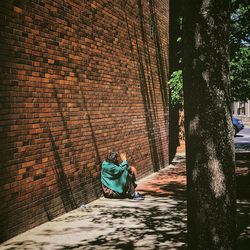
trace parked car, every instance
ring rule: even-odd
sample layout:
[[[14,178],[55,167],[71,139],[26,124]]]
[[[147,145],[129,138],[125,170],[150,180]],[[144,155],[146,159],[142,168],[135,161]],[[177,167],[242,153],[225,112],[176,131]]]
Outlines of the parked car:
[[[234,127],[235,133],[235,135],[244,128],[244,125],[241,120],[235,117],[232,117],[232,122]]]

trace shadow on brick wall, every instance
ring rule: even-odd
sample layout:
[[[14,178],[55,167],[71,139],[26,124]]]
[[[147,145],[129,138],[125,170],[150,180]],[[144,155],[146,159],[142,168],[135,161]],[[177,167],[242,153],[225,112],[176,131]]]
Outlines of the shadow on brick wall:
[[[61,198],[64,207],[67,212],[71,210],[76,208],[76,202],[67,176],[65,173],[63,163],[61,159],[60,155],[58,151],[58,146],[57,146],[50,129],[48,126],[49,139],[51,144],[54,157],[55,161],[54,168],[54,172],[56,176],[56,179]]]
[[[85,112],[89,127],[91,131],[92,142],[95,150],[96,159],[95,160],[96,162],[96,166],[100,166],[101,164],[101,159],[100,154],[98,148],[96,137],[94,130],[89,113],[86,102],[81,85],[80,84],[80,89],[79,93],[81,94],[81,101],[80,106],[81,110]]]
[[[1,56],[0,69],[0,90],[1,94],[0,101],[0,114],[1,118],[0,129],[0,201],[0,243],[8,238],[9,230],[7,230],[9,225],[14,225],[11,223],[10,208],[10,201],[13,204],[18,196],[20,191],[16,188],[11,188],[11,181],[15,180],[15,176],[17,175],[18,167],[18,161],[14,159],[14,154],[18,153],[16,142],[8,135],[16,133],[10,130],[11,125],[15,124],[14,122],[9,120],[5,117],[11,116],[15,117],[14,107],[11,104],[11,100],[12,96],[11,92],[17,90],[18,81],[12,79],[8,76],[12,73],[10,68],[7,67],[7,64],[13,62],[8,58],[9,51],[12,51],[12,46],[8,44],[5,34],[7,27],[8,20],[7,20],[1,16],[0,19],[0,52]],[[3,12],[8,12],[12,7],[13,1],[0,1],[0,7]],[[10,165],[11,160],[13,166]]]
[[[85,177],[83,173],[87,167],[80,162],[78,153],[75,148],[76,146],[74,142],[71,138],[71,131],[68,126],[67,121],[63,113],[63,106],[58,94],[56,87],[53,87],[53,95],[56,101],[62,124],[63,124],[63,130],[65,137],[67,141],[65,144],[60,146],[67,150],[67,155],[71,156],[71,164],[73,164],[74,172],[77,172],[77,177],[69,176],[65,173],[63,161],[58,149],[59,149],[57,145],[58,143],[54,137],[52,132],[48,124],[46,126],[54,157],[55,161],[54,171],[57,177],[57,183],[65,210],[65,211],[69,211],[75,208],[81,204],[89,202],[88,194],[86,184]],[[96,157],[95,162],[96,166],[96,171],[98,171],[101,163],[101,158],[99,153],[94,130],[88,112],[86,104],[85,99],[81,90],[80,89],[81,96],[80,111],[85,113],[91,133],[92,141],[95,152]],[[97,187],[91,189],[94,194],[94,197],[100,197],[101,189]],[[78,183],[78,187],[72,186],[71,181],[75,181],[76,177]],[[99,175],[95,177],[91,176],[91,179],[95,179],[99,183]],[[87,175],[91,175],[91,171],[86,171]]]
[[[147,132],[153,166],[154,171],[157,171],[167,164],[164,162],[163,143],[160,130],[157,103],[155,80],[153,74],[152,63],[152,59],[150,55],[148,41],[146,33],[143,8],[141,0],[137,0],[137,4],[139,12],[138,18],[139,24],[140,35],[142,39],[142,47],[139,43],[138,32],[134,23],[132,33],[128,20],[125,5],[124,10],[124,18],[126,22],[128,36],[130,43],[130,47],[132,59],[137,62],[138,69],[140,80],[141,93],[143,101],[146,121]],[[150,5],[151,21],[155,23],[154,27],[154,42],[157,58],[156,57],[157,65],[157,69],[162,99],[164,115],[164,121],[166,128],[166,132],[168,131],[167,126],[167,97],[166,76],[162,54],[162,52],[155,13],[153,3]],[[133,36],[136,44],[136,49],[133,48]]]
[[[156,11],[155,1],[151,0],[149,0],[149,6],[150,12],[151,22],[153,33],[153,38],[156,52],[158,73],[160,84],[160,89],[162,98],[164,114],[165,114],[164,120],[167,127],[167,123],[168,103],[168,89],[167,85],[168,77],[166,67],[168,66],[166,58],[167,58],[162,48],[161,39],[159,31],[158,22],[157,18]],[[140,1],[142,0],[137,0]]]

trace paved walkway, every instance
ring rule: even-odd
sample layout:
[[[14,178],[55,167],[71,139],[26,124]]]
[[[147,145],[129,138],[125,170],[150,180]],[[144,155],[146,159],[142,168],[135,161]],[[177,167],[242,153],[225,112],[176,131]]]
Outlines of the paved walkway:
[[[66,249],[102,250],[123,249],[143,249],[147,250],[160,249],[168,250],[175,249],[187,249],[186,238],[187,234],[186,227],[186,203],[185,164],[183,156],[179,155],[173,165],[172,165],[139,181],[138,189],[144,194],[146,200],[138,202],[132,201],[128,199],[124,200],[110,200],[101,198],[87,205],[86,207],[77,209],[9,240],[1,245],[0,249],[22,249],[43,250]],[[238,234],[239,250],[250,249],[250,207],[249,184],[249,168],[243,163],[238,167],[237,174],[240,176],[238,188]]]
[[[179,162],[149,176],[138,182],[138,188],[145,196],[145,200],[141,201],[121,200],[112,200],[101,198],[89,204],[84,208],[79,208],[53,220],[15,237],[0,245],[0,249],[41,249],[51,250],[58,249],[84,249],[88,250],[93,249],[104,249],[108,250],[115,249],[185,249],[186,227],[185,175],[185,162]]]

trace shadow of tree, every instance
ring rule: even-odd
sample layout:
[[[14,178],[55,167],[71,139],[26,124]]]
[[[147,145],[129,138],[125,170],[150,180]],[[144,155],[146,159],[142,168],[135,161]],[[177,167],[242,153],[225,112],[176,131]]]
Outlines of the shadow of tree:
[[[139,249],[143,248],[148,249],[186,249],[186,208],[185,193],[181,191],[179,195],[175,196],[175,187],[181,190],[186,186],[173,181],[172,183],[161,185],[155,185],[155,190],[144,190],[145,200],[140,202],[135,202],[129,199],[121,200],[111,200],[102,198],[94,202],[84,209],[77,209],[66,214],[50,222],[52,226],[36,233],[36,240],[28,240],[21,242],[15,242],[5,248],[6,249],[31,249],[107,249]],[[60,241],[57,241],[55,245],[50,240],[51,237],[60,237]],[[162,189],[163,193],[159,195],[157,189],[158,187]],[[174,192],[172,196],[168,196],[169,189]],[[165,172],[161,171],[161,177]],[[53,222],[57,225],[53,227]]]
[[[75,201],[71,186],[69,182],[68,178],[65,172],[63,164],[54,139],[52,134],[50,128],[48,127],[49,138],[52,146],[52,149],[55,161],[54,170],[57,182],[58,187],[65,211],[69,211],[76,208],[76,201]]]
[[[145,197],[145,201],[135,202],[129,199],[113,200],[102,198],[92,203],[84,209],[76,209],[50,222],[50,224],[42,230],[38,230],[34,238],[29,238],[27,233],[26,241],[17,241],[4,245],[4,249],[84,249],[88,250],[97,249],[106,249],[104,250],[116,249],[187,249],[187,231],[186,226],[187,219],[185,169],[185,163],[180,163],[172,167],[166,168],[154,174],[150,178],[138,183]],[[242,197],[237,201],[238,249],[244,250],[249,248],[250,230],[249,231],[250,217],[250,201],[248,197]],[[245,178],[248,178],[248,172],[237,170],[237,181],[241,181]],[[246,180],[242,185],[246,185]],[[55,238],[54,242],[51,238]]]
[[[185,215],[186,211],[186,207],[185,202],[177,200],[167,199],[165,200],[160,197],[148,196],[146,198],[146,204],[141,203],[135,205],[132,201],[130,206],[121,206],[119,205],[108,209],[101,207],[95,207],[92,209],[99,209],[99,216],[92,219],[91,223],[93,223],[97,228],[101,226],[105,228],[102,234],[101,234],[94,239],[86,239],[75,245],[67,245],[59,246],[63,249],[96,249],[98,245],[98,249],[134,249],[143,247],[147,249],[167,249],[173,247],[180,249],[185,249],[186,227]]]
[[[157,171],[165,166],[163,146],[163,139],[160,134],[159,113],[157,105],[157,99],[155,81],[157,77],[159,78],[162,101],[162,107],[164,115],[164,124],[167,130],[166,118],[167,110],[167,88],[163,83],[167,82],[166,75],[166,69],[164,65],[161,47],[160,46],[161,41],[160,40],[156,17],[156,13],[152,9],[150,14],[151,23],[154,23],[154,34],[156,34],[153,41],[154,42],[158,75],[154,75],[153,72],[152,61],[154,60],[151,56],[149,43],[146,30],[147,24],[145,20],[144,9],[141,0],[137,0],[136,6],[138,9],[138,24],[133,23],[131,26],[127,16],[126,5],[126,1],[123,7],[124,11],[124,18],[127,28],[128,39],[130,43],[131,57],[137,64],[139,75],[141,95],[143,100],[148,140],[150,148],[151,158],[153,163],[154,171]],[[150,4],[151,9],[154,8]]]
[[[249,161],[238,161],[237,164],[236,172],[237,198],[237,226],[238,244],[237,248],[241,250],[245,250],[249,249],[250,243],[250,170]]]
[[[237,233],[238,239],[237,243],[238,243],[237,249],[241,250],[245,250],[249,249],[250,243],[250,199],[238,199],[237,202]]]
[[[86,203],[90,201],[86,191],[87,189],[86,184],[85,171],[89,175],[98,183],[100,178],[99,175],[95,176],[92,176],[90,171],[85,170],[86,166],[82,164],[77,156],[78,154],[74,140],[72,138],[72,132],[68,124],[69,119],[70,119],[65,110],[67,110],[63,101],[59,97],[58,90],[54,85],[53,90],[53,96],[55,99],[57,106],[58,113],[62,123],[63,128],[64,140],[66,142],[62,143],[58,142],[54,135],[49,124],[49,119],[46,124],[44,130],[47,132],[49,140],[51,144],[53,154],[55,162],[53,168],[56,178],[58,188],[62,203],[65,211],[68,212],[77,207],[82,203]],[[90,128],[91,135],[94,149],[96,156],[96,166],[98,172],[101,161],[97,145],[95,134],[90,118],[87,108],[87,105],[81,89],[79,89],[82,98],[82,102],[79,104],[81,113],[86,114],[88,124]],[[63,161],[65,161],[65,157],[68,157],[71,156],[70,162],[75,171],[74,175],[68,173],[65,169]],[[44,210],[46,211],[49,221],[55,217],[49,210],[46,200],[50,199],[45,197],[44,202]],[[96,186],[92,190],[96,197],[101,197],[101,186]],[[59,149],[59,146],[64,149],[65,152],[62,156]],[[78,178],[78,186],[75,185],[74,182]]]
[[[107,201],[103,198],[100,205],[93,206],[85,211],[77,214],[69,219],[62,220],[64,226],[58,230],[43,230],[42,235],[47,237],[59,235],[63,240],[66,236],[69,240],[71,235],[81,235],[82,240],[74,243],[57,244],[52,246],[50,242],[41,242],[29,240],[21,242],[15,242],[10,245],[5,245],[7,249],[141,249],[142,247],[146,249],[186,249],[186,222],[185,218],[186,210],[186,206],[185,202],[172,199],[164,199],[151,196],[147,196],[144,203],[135,203],[131,201],[112,201],[112,206],[104,207]],[[65,227],[65,225],[82,220],[85,222],[80,226],[76,228],[72,231],[70,227]],[[98,215],[93,216],[97,211]]]
[[[245,137],[242,135],[236,135],[233,137]]]

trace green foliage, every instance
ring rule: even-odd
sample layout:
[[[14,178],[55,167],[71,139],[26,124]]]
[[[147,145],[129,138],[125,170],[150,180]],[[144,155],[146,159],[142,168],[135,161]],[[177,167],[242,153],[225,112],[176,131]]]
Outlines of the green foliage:
[[[231,13],[230,40],[230,58],[231,56],[230,64],[230,68],[231,90],[232,96],[235,101],[244,101],[250,98],[250,43],[250,21],[250,6],[249,1],[245,0],[233,0],[232,3]]]
[[[249,78],[250,70],[250,50],[248,46],[241,46],[235,53],[233,58],[231,59],[230,64],[231,76],[230,74],[231,84],[231,89],[232,95],[234,100],[245,101],[250,98],[250,76]]]
[[[232,0],[231,8],[230,33],[230,71],[231,89],[232,97],[233,101],[245,101],[250,99],[250,21],[250,4],[249,0]],[[170,78],[169,83],[171,95],[171,104],[174,105],[182,102],[182,85],[183,87],[182,78],[182,70],[178,70],[173,72]],[[179,61],[180,65],[182,60],[182,55],[180,50],[175,54],[180,56]],[[180,16],[178,20],[178,24],[182,27],[182,17]],[[178,37],[176,42],[180,43],[182,39]]]
[[[250,21],[249,23],[250,15],[250,5],[248,0],[233,0],[232,3],[231,9],[230,36],[230,45],[231,53],[233,53],[242,45],[240,44],[250,45]]]
[[[183,83],[182,70],[176,70],[178,71],[174,71],[171,75],[168,83],[169,83],[170,92],[171,98],[171,104],[174,105],[181,103],[182,103],[183,99]]]

